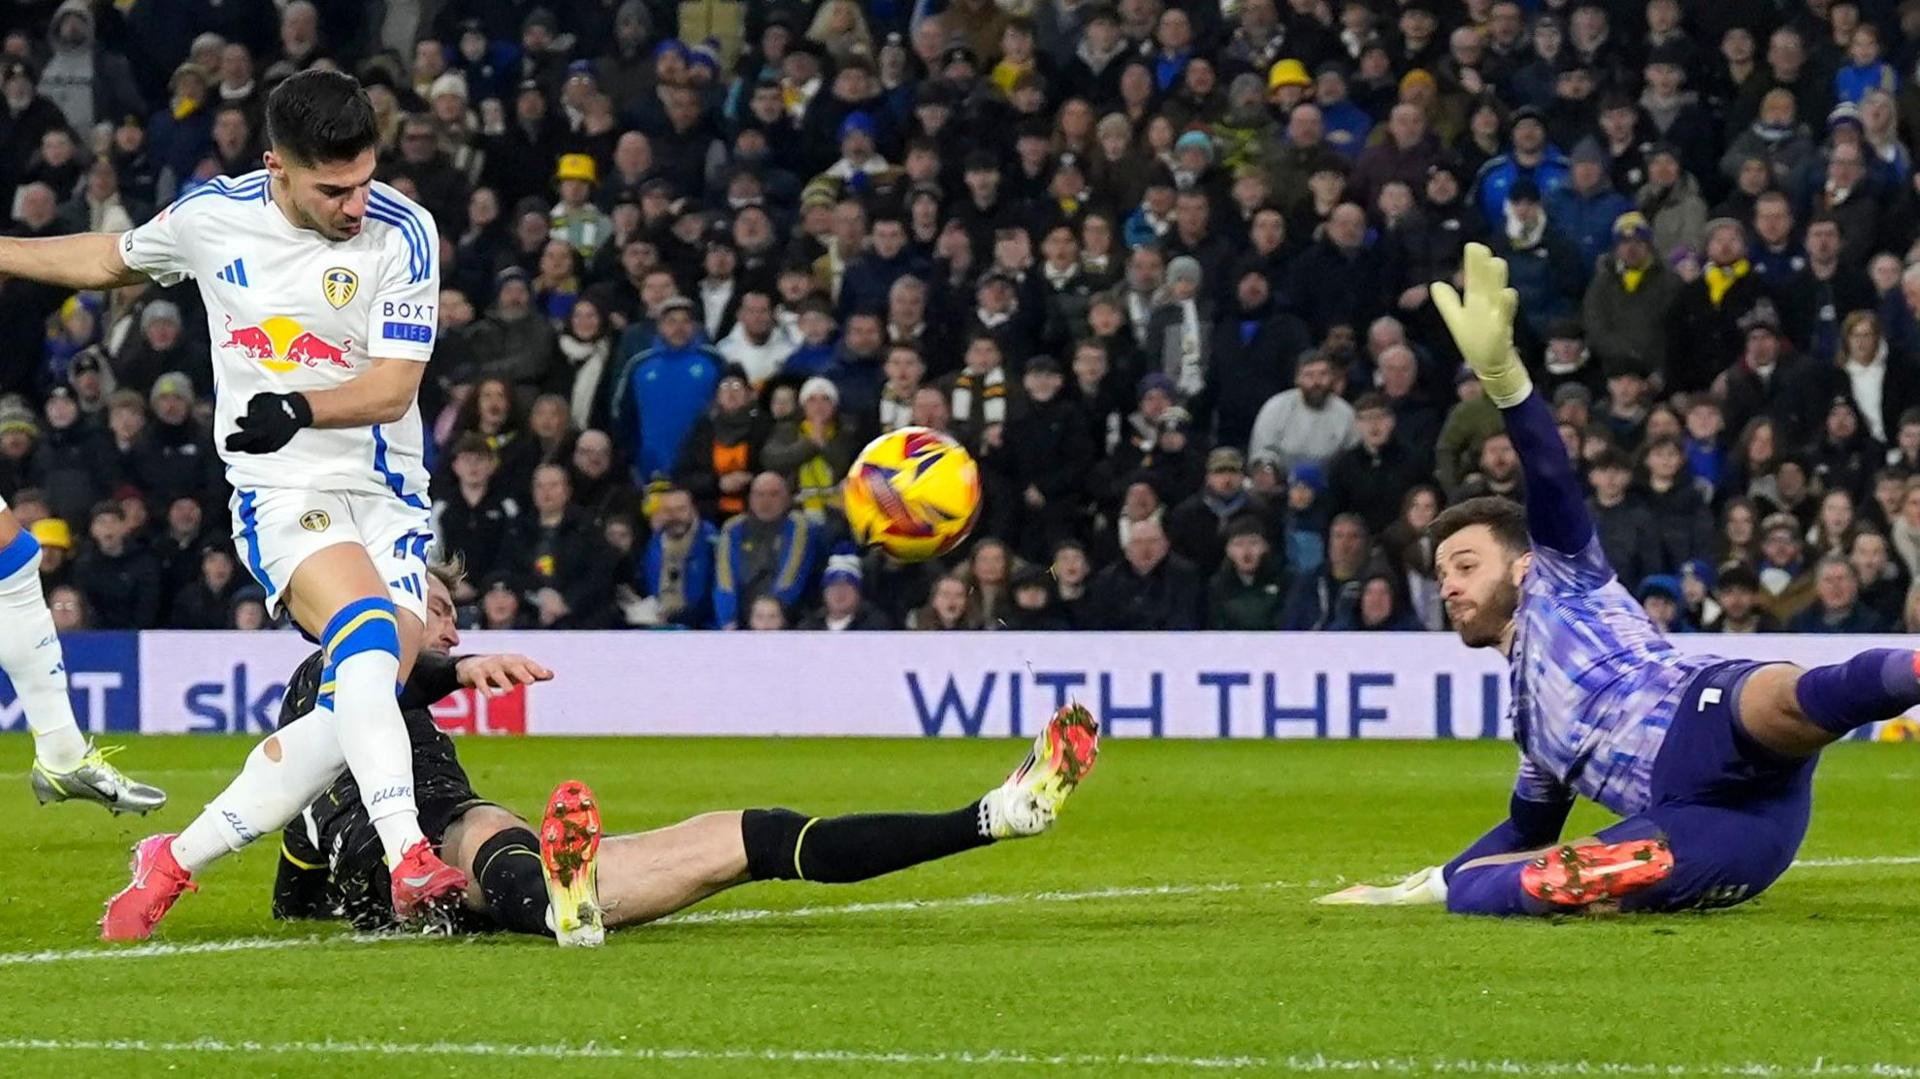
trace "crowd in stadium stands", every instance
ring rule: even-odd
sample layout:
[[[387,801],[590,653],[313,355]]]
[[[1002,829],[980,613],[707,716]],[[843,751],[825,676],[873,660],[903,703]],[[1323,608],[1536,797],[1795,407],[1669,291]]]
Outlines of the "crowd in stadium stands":
[[[1445,504],[1473,495],[1525,496],[1500,414],[1463,370],[1428,296],[1473,240],[1495,248],[1521,297],[1520,347],[1583,470],[1604,551],[1658,623],[1677,631],[1920,631],[1920,70],[1920,0],[845,0],[716,3],[743,23],[710,40],[669,0],[416,0],[20,2],[0,52],[0,187],[15,236],[129,228],[202,182],[259,168],[263,98],[289,72],[329,65],[360,76],[384,125],[379,176],[428,208],[441,230],[439,340],[422,395],[439,535],[468,560],[462,616],[479,628],[1443,629],[1424,527]],[[0,285],[0,490],[42,543],[49,598],[62,629],[271,625],[228,535],[227,492],[208,428],[215,334],[193,283],[77,295],[16,279]],[[847,546],[837,483],[869,437],[911,423],[951,432],[980,459],[987,495],[975,540],[943,564],[901,565]]]

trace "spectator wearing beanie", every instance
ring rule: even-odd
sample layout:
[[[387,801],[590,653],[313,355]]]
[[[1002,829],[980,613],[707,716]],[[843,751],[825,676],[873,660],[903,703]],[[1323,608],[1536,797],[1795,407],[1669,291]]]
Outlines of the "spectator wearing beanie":
[[[1258,266],[1245,265],[1237,271],[1233,304],[1213,325],[1208,370],[1212,410],[1220,444],[1242,448],[1248,444],[1255,419],[1263,404],[1292,385],[1292,372],[1285,360],[1312,349],[1305,322],[1276,304],[1269,278]]]
[[[1585,283],[1587,270],[1576,244],[1557,229],[1545,211],[1539,190],[1530,179],[1520,179],[1509,188],[1504,219],[1490,246],[1508,265],[1511,286],[1519,295],[1522,327],[1536,341],[1543,341],[1552,320],[1572,314]]]
[[[1226,531],[1230,523],[1241,518],[1252,519],[1265,525],[1272,514],[1264,498],[1250,492],[1247,480],[1245,455],[1236,448],[1224,446],[1211,450],[1206,457],[1206,471],[1201,489],[1176,504],[1168,514],[1166,528],[1174,551],[1204,573],[1218,567],[1225,553]]]
[[[1740,562],[1731,562],[1719,568],[1714,594],[1719,610],[1700,626],[1705,633],[1762,633],[1779,631],[1779,624],[1759,603],[1762,594],[1759,580],[1752,567]]]
[[[117,385],[146,394],[161,375],[171,371],[185,372],[196,379],[195,385],[210,394],[212,390],[210,357],[205,346],[189,339],[183,332],[183,318],[180,308],[170,300],[154,299],[140,310],[136,333],[128,335],[113,364]]]
[[[1284,565],[1274,555],[1263,523],[1258,518],[1244,514],[1228,520],[1224,532],[1224,556],[1208,583],[1206,624],[1209,629],[1233,631],[1261,631],[1281,628],[1288,588]]]
[[[683,443],[712,397],[725,361],[715,349],[698,341],[695,306],[692,300],[677,296],[664,301],[658,313],[658,334],[655,345],[631,357],[614,383],[613,436],[633,465],[636,484],[644,484],[656,476],[670,475]]]
[[[1593,493],[1590,509],[1601,546],[1611,565],[1618,567],[1623,580],[1640,580],[1664,569],[1658,525],[1632,485],[1633,470],[1631,461],[1619,451],[1609,451],[1588,465],[1587,474]]]
[[[194,393],[191,381],[183,373],[173,372],[161,376],[154,384],[150,397],[152,416],[141,439],[135,472],[125,477],[141,489],[152,505],[165,506],[179,496],[212,499],[225,487],[224,474],[209,431],[194,415]]]
[[[1646,216],[1636,211],[1621,215],[1612,223],[1612,256],[1600,260],[1582,303],[1582,322],[1587,332],[1587,345],[1605,373],[1629,368],[1648,375],[1664,370],[1667,354],[1668,318],[1684,285],[1655,250],[1653,229]]]
[[[1510,150],[1488,161],[1480,170],[1475,182],[1475,199],[1483,219],[1492,224],[1504,221],[1507,201],[1514,186],[1523,180],[1530,180],[1543,197],[1563,186],[1569,178],[1570,164],[1560,151],[1548,143],[1544,114],[1530,105],[1517,109],[1509,123]]]
[[[25,478],[34,486],[48,492],[54,516],[65,520],[84,520],[92,506],[106,496],[114,465],[104,433],[84,421],[71,390],[61,385],[50,392],[44,407],[44,422]]]
[[[1647,180],[1635,194],[1636,207],[1650,222],[1655,257],[1668,258],[1680,247],[1690,248],[1701,242],[1708,219],[1707,207],[1695,178],[1683,169],[1680,151],[1670,143],[1655,143],[1647,153]]]
[[[477,376],[503,378],[519,392],[528,397],[550,377],[557,348],[551,323],[535,308],[533,288],[525,271],[516,266],[501,270],[495,278],[495,302],[472,334]]]
[[[160,566],[144,548],[134,544],[123,509],[111,502],[103,502],[93,509],[89,525],[90,546],[79,556],[74,569],[74,584],[81,590],[93,615],[92,628],[129,630],[156,627],[162,598]]]
[[[1803,531],[1799,519],[1789,512],[1777,512],[1768,515],[1761,523],[1760,559],[1755,568],[1760,586],[1759,604],[1780,624],[1788,624],[1815,600],[1816,576],[1806,563]]]
[[[1670,316],[1670,341],[1665,364],[1665,390],[1670,393],[1692,393],[1707,389],[1718,375],[1739,358],[1745,345],[1741,323],[1761,302],[1773,303],[1769,289],[1751,267],[1744,227],[1739,222],[1719,218],[1706,226],[1706,263],[1699,279],[1682,287]]]
[[[862,434],[839,410],[840,394],[833,382],[820,376],[805,381],[798,394],[799,413],[774,425],[760,457],[763,467],[789,477],[795,490],[798,508],[815,527],[823,527],[839,514],[843,502],[839,486],[863,444]]]
[[[1572,151],[1569,182],[1546,199],[1547,216],[1550,223],[1579,247],[1581,276],[1585,278],[1612,247],[1614,222],[1622,215],[1633,210],[1633,204],[1628,197],[1614,188],[1606,169],[1606,156],[1597,139],[1589,136],[1580,141]]]
[[[1353,408],[1358,442],[1334,457],[1328,469],[1332,513],[1354,512],[1360,516],[1372,534],[1383,532],[1396,518],[1407,491],[1426,477],[1418,455],[1395,437],[1395,412],[1385,395],[1372,391],[1362,395]]]
[[[1035,560],[1044,557],[1062,540],[1075,533],[1087,511],[1083,491],[1097,452],[1085,412],[1064,394],[1064,374],[1058,361],[1049,355],[1031,358],[1022,377],[1026,406],[1008,421],[1002,449],[995,457],[1019,500],[1018,530],[1004,534],[1018,535],[1020,553]]]
[[[745,511],[749,484],[762,467],[760,455],[771,426],[753,393],[746,371],[737,364],[729,364],[722,374],[712,402],[685,441],[674,474],[675,482],[690,492],[703,519],[719,523]]]
[[[448,550],[460,551],[469,574],[455,589],[457,603],[471,600],[472,581],[483,581],[499,567],[500,553],[510,529],[522,508],[497,479],[499,460],[484,435],[470,432],[461,436],[453,448],[451,468],[458,485],[446,496],[436,500],[433,507],[434,531]]]
[[[797,628],[804,630],[845,631],[875,631],[893,628],[884,614],[867,603],[862,596],[862,570],[859,557],[849,548],[837,552],[828,558],[822,576],[822,606],[802,621]]]

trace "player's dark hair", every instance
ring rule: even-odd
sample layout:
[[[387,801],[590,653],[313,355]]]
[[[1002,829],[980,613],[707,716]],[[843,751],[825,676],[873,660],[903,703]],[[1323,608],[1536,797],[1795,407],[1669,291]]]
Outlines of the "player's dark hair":
[[[352,160],[378,143],[378,127],[371,102],[357,80],[345,73],[309,69],[285,79],[269,96],[266,108],[267,140],[276,152],[302,165]]]
[[[1464,500],[1440,513],[1429,526],[1429,535],[1436,551],[1445,540],[1463,529],[1477,525],[1485,525],[1491,530],[1497,542],[1515,556],[1526,552],[1530,548],[1524,507],[1510,499],[1498,496],[1481,496]]]

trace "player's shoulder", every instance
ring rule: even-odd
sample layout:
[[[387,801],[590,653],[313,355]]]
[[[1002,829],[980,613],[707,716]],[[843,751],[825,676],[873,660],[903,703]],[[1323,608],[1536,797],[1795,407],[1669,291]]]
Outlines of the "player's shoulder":
[[[161,211],[160,218],[186,214],[197,222],[232,219],[239,215],[255,211],[270,201],[268,172],[264,168],[235,177],[217,176],[206,180],[181,193],[172,203]]]
[[[437,253],[439,241],[437,226],[430,212],[394,187],[384,182],[374,181],[370,187],[365,218],[367,229],[385,245],[407,257],[409,269],[417,281],[427,274]]]

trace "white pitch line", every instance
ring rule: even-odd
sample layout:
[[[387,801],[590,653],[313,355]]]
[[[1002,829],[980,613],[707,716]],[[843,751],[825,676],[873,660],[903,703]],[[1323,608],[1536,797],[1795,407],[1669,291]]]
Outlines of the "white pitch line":
[[[667,917],[654,924],[704,924],[822,917],[840,915],[986,907],[1032,902],[1045,903],[1076,902],[1149,897],[1225,894],[1254,890],[1268,890],[1303,886],[1283,881],[1273,881],[1256,884],[1229,883],[1122,887],[1070,892],[1055,891],[1020,895],[984,894],[946,899],[886,901],[779,909],[741,909],[701,911]]]
[[[1798,860],[1793,864],[1793,868],[1833,868],[1871,866],[1903,866],[1920,864],[1920,856],[1874,856],[1870,857],[1840,857]]]
[[[779,909],[749,908],[697,911],[668,917],[652,924],[663,925],[723,924],[1004,906],[1028,903],[1074,903],[1146,898],[1229,894],[1297,888],[1335,887],[1336,883],[1270,881],[1253,883],[1170,884],[1016,894],[985,894],[939,899],[879,901]],[[419,934],[342,934],[289,937],[258,937],[184,944],[150,943],[126,947],[97,947],[0,953],[0,967],[79,961],[142,959],[234,952],[265,951],[346,943],[375,943],[418,939]],[[1809,869],[1920,865],[1920,856],[1836,857],[1795,861],[1794,868]]]
[[[331,1056],[466,1057],[565,1061],[579,1059],[649,1062],[725,1062],[858,1064],[921,1067],[940,1065],[1048,1068],[1158,1067],[1216,1071],[1277,1070],[1312,1073],[1366,1073],[1507,1076],[1656,1076],[1710,1075],[1748,1079],[1782,1079],[1805,1076],[1859,1076],[1874,1079],[1917,1079],[1920,1065],[1887,1062],[1839,1063],[1820,1058],[1804,1063],[1738,1063],[1664,1064],[1630,1061],[1478,1059],[1443,1057],[1350,1058],[1320,1054],[1257,1055],[1099,1054],[1043,1054],[1023,1050],[877,1051],[825,1049],[650,1047],[597,1044],[450,1042],[407,1043],[339,1040],[266,1042],[206,1038],[184,1041],[37,1039],[0,1039],[0,1051]]]

